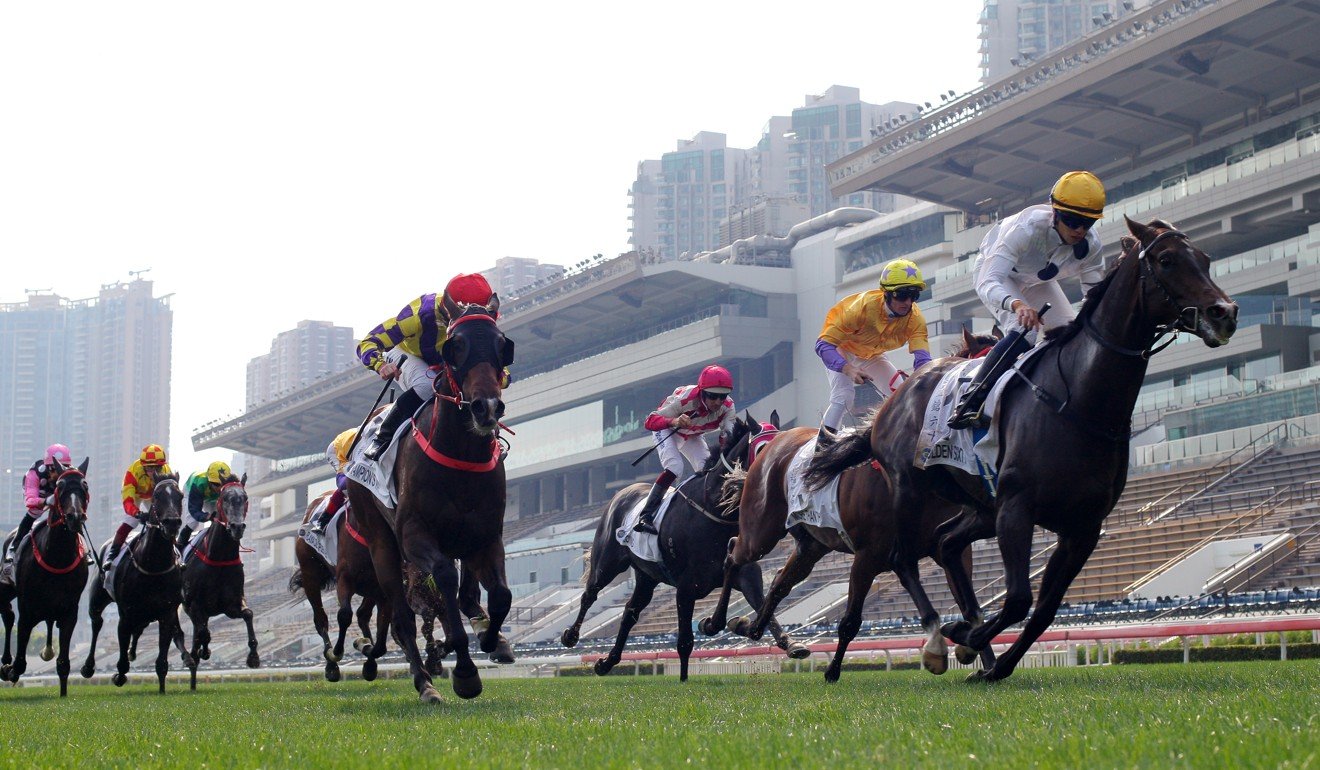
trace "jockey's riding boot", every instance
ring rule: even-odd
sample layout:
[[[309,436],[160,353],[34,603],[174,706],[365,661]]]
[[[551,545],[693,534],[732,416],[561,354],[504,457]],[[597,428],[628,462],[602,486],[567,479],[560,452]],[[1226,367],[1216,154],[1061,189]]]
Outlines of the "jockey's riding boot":
[[[310,531],[317,535],[323,535],[330,519],[333,517],[337,510],[327,506],[326,510],[313,519],[312,525]]]
[[[664,495],[667,485],[654,484],[651,489],[640,513],[634,531],[658,535],[658,531],[653,522],[655,514]]]
[[[819,452],[824,448],[834,443],[837,437],[837,430],[822,423],[819,428],[816,442],[815,451]]]
[[[411,416],[422,403],[422,397],[410,388],[403,392],[386,417],[372,443],[363,456],[375,462],[391,443],[395,434],[400,426]]]
[[[123,545],[122,543],[112,542],[110,547],[103,562],[107,566],[112,565]]]
[[[1029,350],[1031,345],[1019,331],[1007,335],[996,344],[976,371],[969,389],[956,407],[953,415],[948,422],[949,427],[955,429],[988,426],[982,408],[991,389],[1001,373],[1015,362],[1018,357]]]

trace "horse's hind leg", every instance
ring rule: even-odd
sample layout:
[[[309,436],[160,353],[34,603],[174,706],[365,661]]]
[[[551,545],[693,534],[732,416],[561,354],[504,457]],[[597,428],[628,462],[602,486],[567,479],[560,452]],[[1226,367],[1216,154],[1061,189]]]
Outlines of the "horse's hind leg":
[[[426,654],[424,666],[429,673],[434,677],[443,675],[443,668],[440,644],[434,637],[436,616],[428,610],[422,613],[421,633],[426,642],[425,649]]]
[[[157,619],[157,623],[159,639],[158,648],[158,656],[155,663],[155,669],[158,680],[159,693],[164,694],[166,678],[169,670],[168,657],[172,636],[170,626],[170,620],[167,615]]]
[[[561,635],[561,642],[564,647],[571,648],[578,642],[581,626],[589,609],[597,600],[599,591],[610,584],[616,577],[627,569],[627,562],[619,559],[608,559],[604,555],[594,553],[597,549],[593,548],[587,582],[580,599],[580,609],[575,620]]]
[[[47,626],[45,644],[40,654],[42,661],[49,661],[55,657],[56,652],[54,648],[55,635],[54,630],[54,620],[46,620]]]
[[[935,560],[945,570],[946,578],[964,619],[947,623],[942,628],[943,635],[957,642],[960,648],[971,650],[962,642],[970,632],[984,623],[984,617],[971,580],[970,545],[974,542],[991,537],[995,534],[990,518],[965,508],[961,515],[942,524],[937,530],[938,543],[936,549]],[[959,659],[966,664],[966,653],[959,650]]]
[[[798,531],[794,532],[795,548],[775,578],[764,601],[758,609],[755,618],[738,618],[732,624],[732,631],[753,640],[760,640],[777,606],[791,591],[794,587],[809,575],[816,564],[830,549],[805,533]]]
[[[678,628],[676,648],[680,659],[680,681],[685,682],[688,677],[688,667],[690,655],[694,646],[694,637],[692,627],[693,612],[696,599],[689,586],[685,586],[678,591],[676,599]]]
[[[921,624],[927,635],[927,641],[922,650],[922,667],[933,674],[940,675],[948,670],[948,650],[940,625],[940,615],[935,609],[921,583],[917,558],[905,551],[901,550],[894,557],[894,572],[916,606]]]
[[[133,633],[127,618],[121,615],[117,628],[117,633],[120,652],[116,667],[116,672],[112,677],[112,683],[117,687],[122,687],[126,682],[130,664],[128,652],[132,643]]]
[[[594,665],[594,670],[597,675],[606,675],[619,662],[629,634],[639,618],[641,611],[649,604],[658,583],[647,574],[634,569],[635,583],[634,590],[625,607],[615,644],[606,657],[599,658]]]
[[[241,598],[238,615],[245,621],[250,651],[245,661],[248,668],[260,668],[260,661],[258,650],[258,641],[255,632],[253,620],[254,615],[246,603],[245,598]]]
[[[89,603],[89,616],[91,624],[91,639],[87,658],[80,671],[81,677],[88,678],[94,675],[96,645],[103,623],[103,612],[109,602],[109,596],[103,589],[98,586],[94,590]],[[6,648],[6,663],[8,658],[7,646]]]
[[[327,648],[325,655],[327,663],[336,663],[342,659],[344,652],[346,636],[348,631],[352,624],[353,616],[351,601],[354,594],[354,586],[342,571],[336,583],[336,591],[338,606],[336,620],[338,628],[337,636],[332,648]],[[354,644],[355,648],[361,651],[365,645],[360,637]],[[363,636],[370,637],[369,631],[365,631]]]
[[[855,557],[849,574],[849,589],[847,605],[838,625],[839,640],[834,656],[825,673],[826,682],[835,682],[840,678],[841,667],[847,647],[860,629],[862,611],[873,581],[879,570],[875,565],[876,559],[866,552],[861,550]]]
[[[764,592],[762,575],[758,566],[753,564],[743,566],[739,576],[739,589],[751,607],[760,607],[764,602]],[[810,655],[810,649],[804,644],[792,640],[772,614],[768,619],[768,627],[779,648],[784,650],[791,659],[801,659]]]
[[[464,561],[465,574],[469,574],[480,581],[480,586],[486,589],[488,601],[488,627],[478,632],[479,647],[494,662],[504,664],[514,663],[514,655],[511,645],[500,631],[511,607],[512,595],[508,587],[504,564],[505,556],[502,542],[496,539],[483,551]],[[476,593],[475,580],[471,592]]]
[[[1026,511],[1001,509],[995,527],[1005,572],[1005,595],[1001,609],[988,617],[983,625],[951,638],[978,651],[988,646],[993,638],[1009,626],[1020,621],[1027,616],[1032,604],[1032,592],[1029,573],[1034,523]]]
[[[361,602],[354,614],[360,631],[360,636],[354,643],[354,647],[365,654],[369,654],[370,648],[376,643],[371,630],[372,617],[375,613],[377,604],[374,598],[364,595]],[[380,624],[382,615],[377,614],[377,623]],[[382,639],[381,644],[385,643]]]
[[[306,598],[312,610],[314,627],[323,642],[323,656],[329,662],[333,662],[331,655],[331,643],[329,637],[329,620],[322,601],[321,583],[311,573],[310,569],[302,573],[302,587]],[[327,679],[329,675],[327,670]]]
[[[366,659],[363,664],[362,675],[364,680],[373,682],[377,675],[377,660],[383,656],[387,649],[387,640],[390,632],[391,614],[388,605],[384,602],[380,602],[376,614],[377,628],[375,640],[368,644],[364,645],[363,649]],[[369,600],[364,596],[364,605]],[[372,604],[376,604],[375,600],[370,600]]]
[[[742,536],[735,536],[729,540],[725,559],[723,565],[723,580],[719,597],[710,615],[701,621],[701,632],[707,636],[713,636],[722,632],[727,627],[727,611],[731,593],[738,570],[750,561],[754,561],[742,546]]]
[[[1040,592],[1035,611],[1031,615],[1018,638],[998,659],[993,668],[980,673],[982,678],[992,681],[1009,677],[1022,657],[1041,634],[1052,622],[1059,606],[1067,590],[1094,550],[1099,538],[1098,532],[1082,537],[1058,537],[1058,547],[1051,556],[1041,577]]]

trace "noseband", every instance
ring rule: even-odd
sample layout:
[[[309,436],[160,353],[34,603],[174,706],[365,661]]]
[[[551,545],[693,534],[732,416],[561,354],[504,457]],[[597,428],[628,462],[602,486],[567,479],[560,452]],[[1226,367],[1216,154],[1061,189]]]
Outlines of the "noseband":
[[[1194,332],[1200,321],[1200,309],[1193,306],[1182,307],[1174,321],[1154,326],[1154,336],[1144,349],[1127,348],[1109,340],[1095,327],[1091,315],[1086,317],[1083,327],[1089,336],[1107,350],[1128,357],[1139,357],[1147,360],[1173,343],[1181,332]],[[1177,309],[1178,304],[1165,284],[1147,261],[1148,254],[1156,245],[1169,238],[1181,238],[1190,243],[1188,236],[1177,230],[1169,229],[1161,232],[1147,245],[1143,246],[1136,254],[1140,279],[1138,297],[1140,317],[1146,318],[1146,281],[1148,277],[1161,292],[1165,303]],[[1172,335],[1162,344],[1156,344],[1167,335]]]

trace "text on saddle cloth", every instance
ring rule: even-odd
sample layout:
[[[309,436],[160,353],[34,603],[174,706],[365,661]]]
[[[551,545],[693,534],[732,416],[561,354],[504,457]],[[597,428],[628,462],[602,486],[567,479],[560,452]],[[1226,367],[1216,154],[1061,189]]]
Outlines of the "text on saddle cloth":
[[[348,509],[347,505],[340,508],[326,525],[324,532],[319,535],[311,532],[311,524],[324,510],[328,503],[328,497],[320,502],[307,523],[302,525],[299,530],[298,535],[330,568],[335,568],[337,560],[337,547],[339,532],[339,525]]]
[[[835,477],[821,489],[808,492],[804,480],[806,470],[816,450],[817,439],[811,438],[799,449],[790,462],[786,475],[788,511],[785,527],[790,528],[800,524],[835,531],[844,543],[851,549],[853,545],[842,524],[838,502],[839,476]]]
[[[368,460],[363,456],[380,431],[381,425],[392,410],[398,406],[392,404],[369,421],[362,431],[357,444],[349,456],[349,460],[343,472],[346,476],[370,490],[384,506],[392,510],[397,504],[397,493],[393,479],[393,469],[402,437],[408,432],[406,426],[396,432],[390,444],[377,461]],[[425,402],[417,411],[425,407]]]
[[[663,557],[660,549],[659,536],[635,531],[640,512],[645,502],[644,495],[628,510],[623,519],[622,524],[616,531],[615,536],[618,542],[628,548],[636,556],[645,561],[661,564]],[[670,505],[677,496],[674,489],[681,485],[668,489],[653,519],[653,525],[659,530]]]

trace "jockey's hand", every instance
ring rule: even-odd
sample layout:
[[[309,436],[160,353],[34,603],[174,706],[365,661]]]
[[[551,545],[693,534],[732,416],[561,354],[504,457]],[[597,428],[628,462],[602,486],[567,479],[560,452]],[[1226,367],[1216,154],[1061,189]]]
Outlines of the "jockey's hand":
[[[55,502],[55,498],[54,494],[52,494],[47,496],[47,497],[44,501],[44,505],[48,507],[53,507]]]
[[[1018,323],[1028,330],[1040,328],[1042,323],[1036,310],[1021,300],[1014,300],[1012,307],[1017,316]]]
[[[399,367],[395,364],[391,362],[386,362],[377,370],[380,377],[385,380],[389,380],[397,378],[400,372]]]
[[[681,414],[671,422],[671,427],[678,429],[685,429],[691,426],[692,423],[691,418],[688,414]]]
[[[850,378],[855,385],[861,385],[871,380],[867,375],[851,363],[845,363],[840,372]]]

